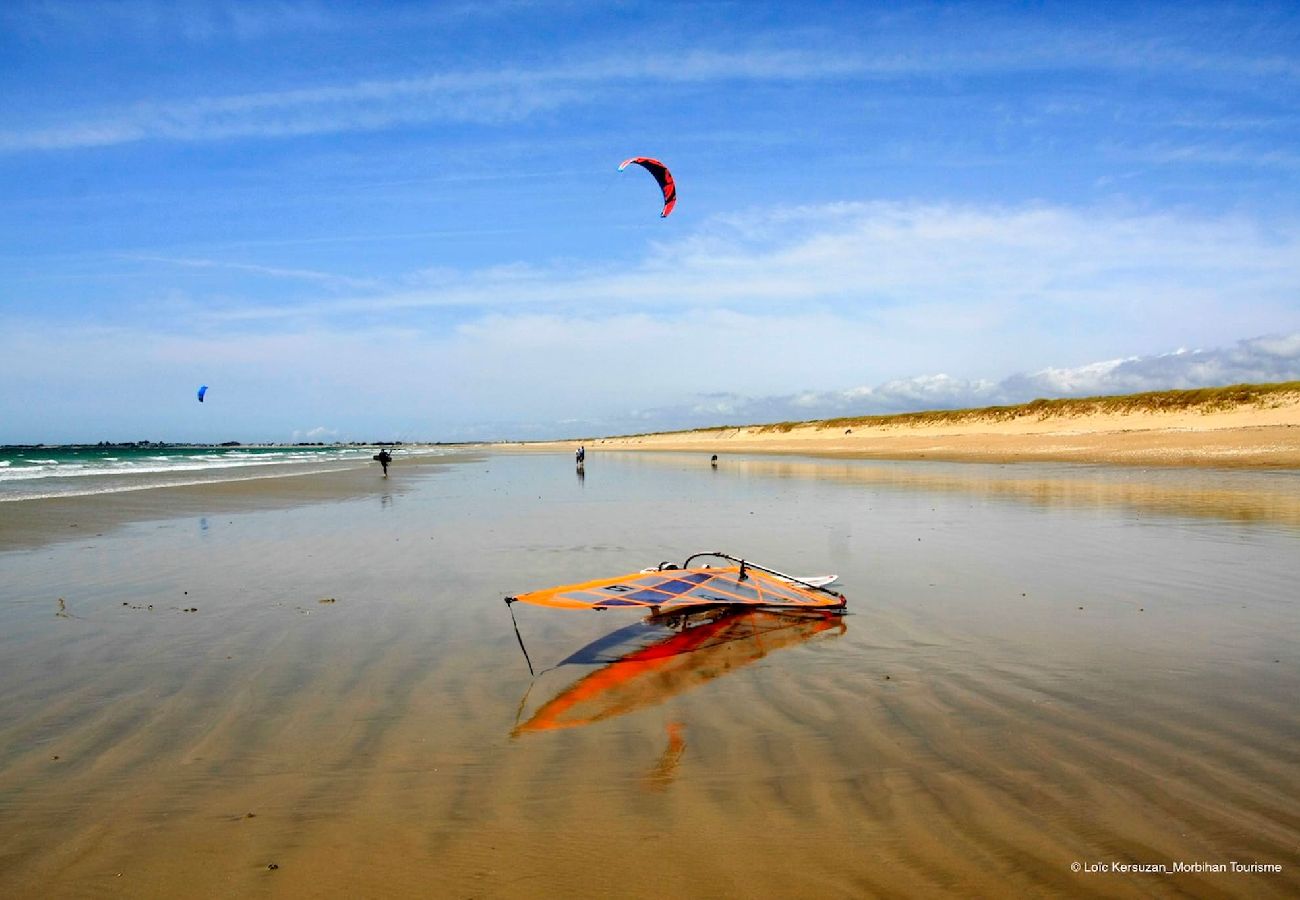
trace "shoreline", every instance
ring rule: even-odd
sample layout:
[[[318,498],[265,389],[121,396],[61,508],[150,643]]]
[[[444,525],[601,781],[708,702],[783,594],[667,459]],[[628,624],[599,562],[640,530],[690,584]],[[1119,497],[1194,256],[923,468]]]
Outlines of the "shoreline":
[[[294,507],[308,504],[341,501],[379,494],[396,495],[411,489],[415,482],[400,476],[464,461],[476,455],[471,450],[462,454],[402,458],[390,479],[382,479],[376,462],[348,462],[323,469],[296,472],[287,464],[272,472],[169,484],[154,484],[111,491],[18,499],[0,504],[0,552],[29,549],[58,541],[94,539],[123,524],[188,516],[205,516]]]
[[[843,424],[846,420],[712,428],[689,431],[506,445],[525,450],[571,449],[584,442],[588,451],[666,451],[708,453],[798,455],[845,458],[1001,463],[1026,462],[1064,462],[1137,466],[1268,468],[1300,468],[1300,391],[1270,396],[1269,402],[1166,410],[1011,415],[975,412],[931,422],[884,418]]]

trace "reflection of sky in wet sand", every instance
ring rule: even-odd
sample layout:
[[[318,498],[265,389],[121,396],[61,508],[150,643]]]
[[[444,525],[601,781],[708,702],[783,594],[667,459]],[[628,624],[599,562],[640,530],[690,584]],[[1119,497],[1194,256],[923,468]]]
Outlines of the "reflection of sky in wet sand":
[[[1289,470],[1140,469],[1062,464],[900,463],[868,461],[777,459],[770,457],[730,457],[722,471],[746,477],[829,480],[874,487],[886,487],[1004,499],[1067,508],[1118,506],[1154,514],[1216,518],[1239,522],[1258,522],[1300,527],[1300,472]],[[679,466],[687,459],[697,463],[700,455],[660,454],[624,454],[647,465]]]
[[[1283,473],[1111,474],[1085,467],[890,465],[893,481],[843,475],[857,464],[742,462],[593,455],[581,486],[563,455],[479,458],[385,485],[359,481],[336,498],[240,509],[224,494],[213,511],[194,493],[169,518],[164,502],[112,528],[0,555],[0,894],[421,896],[436,888],[447,895],[765,896],[1183,894],[1289,898],[1300,891],[1300,823],[1292,808],[1299,790],[1300,556]],[[510,737],[511,729],[587,673],[567,665],[541,678],[520,713],[529,677],[501,598],[521,590],[609,575],[718,548],[789,570],[838,573],[850,607],[842,635],[797,642],[708,678],[691,675],[588,725]],[[639,617],[519,608],[519,623],[535,660],[555,661]],[[1079,877],[1070,861],[1258,861],[1284,864],[1281,876]],[[707,840],[673,841],[671,866],[654,834],[707,835]],[[1118,503],[1127,477],[1147,486]]]

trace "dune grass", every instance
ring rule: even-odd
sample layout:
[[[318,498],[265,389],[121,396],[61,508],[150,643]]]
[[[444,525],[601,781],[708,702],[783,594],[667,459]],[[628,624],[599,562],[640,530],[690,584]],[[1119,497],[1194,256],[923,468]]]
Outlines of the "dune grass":
[[[1079,398],[1036,399],[1025,404],[951,410],[937,410],[881,416],[848,417],[804,423],[825,428],[865,426],[913,426],[977,420],[1007,421],[1023,418],[1070,418],[1089,415],[1130,414],[1195,411],[1207,414],[1247,406],[1264,408],[1280,401],[1284,395],[1300,394],[1300,380],[1269,384],[1240,384],[1220,387],[1148,392],[1123,395],[1108,395]]]
[[[740,429],[751,429],[759,433],[786,433],[798,428],[833,429],[911,427],[972,421],[1009,421],[1025,418],[1041,420],[1051,418],[1070,418],[1099,414],[1132,414],[1193,411],[1209,414],[1246,406],[1265,408],[1283,402],[1287,395],[1300,395],[1300,381],[1260,384],[1237,384],[1229,386],[1074,398],[1036,399],[1025,404],[833,418],[829,419],[729,425],[619,436],[638,437]]]

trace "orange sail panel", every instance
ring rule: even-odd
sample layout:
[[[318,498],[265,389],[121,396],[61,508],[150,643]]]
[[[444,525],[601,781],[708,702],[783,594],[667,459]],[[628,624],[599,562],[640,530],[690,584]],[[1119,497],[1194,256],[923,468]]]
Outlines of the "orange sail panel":
[[[664,610],[706,606],[733,605],[768,607],[842,607],[846,603],[842,595],[824,591],[803,588],[780,580],[759,570],[747,567],[742,577],[740,567],[667,570],[650,573],[636,573],[525,593],[508,599],[543,606],[574,609],[641,608]]]

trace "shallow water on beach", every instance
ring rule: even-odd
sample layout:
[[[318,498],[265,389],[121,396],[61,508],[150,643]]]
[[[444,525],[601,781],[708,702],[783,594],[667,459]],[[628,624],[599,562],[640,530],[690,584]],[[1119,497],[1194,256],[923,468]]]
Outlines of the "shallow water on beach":
[[[1294,896],[1300,889],[1300,710],[1300,473],[728,457],[716,470],[697,455],[594,454],[580,476],[567,455],[505,454],[404,471],[338,498],[262,505],[254,494],[206,506],[192,494],[167,515],[165,498],[84,537],[0,545],[0,895],[584,896],[1155,895]],[[834,621],[751,616],[706,623],[685,636],[639,624],[635,613],[512,608],[537,677],[531,679],[503,595],[681,560],[698,550],[724,550],[797,574],[838,573],[850,614]],[[1280,872],[1204,871],[1230,863],[1280,865]],[[1166,874],[1116,871],[1116,864],[1164,865]],[[6,503],[0,515],[24,517],[24,503]]]

